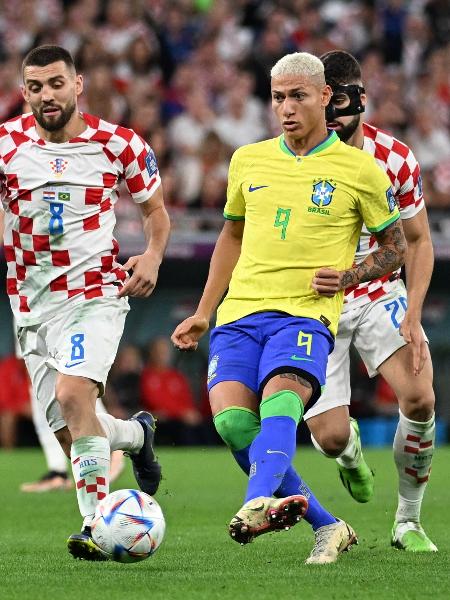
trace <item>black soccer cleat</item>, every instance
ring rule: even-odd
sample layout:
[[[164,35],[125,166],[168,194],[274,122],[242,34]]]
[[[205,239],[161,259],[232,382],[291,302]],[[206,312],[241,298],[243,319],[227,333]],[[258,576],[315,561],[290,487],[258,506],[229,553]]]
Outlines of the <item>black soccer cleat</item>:
[[[90,527],[85,527],[81,533],[73,534],[68,538],[67,543],[69,552],[76,559],[91,561],[104,561],[108,560],[107,555],[103,553],[101,549],[96,545],[92,538]]]
[[[136,480],[141,490],[146,493],[152,496],[157,492],[162,476],[161,471],[161,467],[156,458],[153,447],[156,422],[151,413],[144,411],[140,411],[131,417],[130,420],[135,420],[139,422],[143,428],[144,432],[144,443],[138,454],[129,454],[133,464],[133,469]]]

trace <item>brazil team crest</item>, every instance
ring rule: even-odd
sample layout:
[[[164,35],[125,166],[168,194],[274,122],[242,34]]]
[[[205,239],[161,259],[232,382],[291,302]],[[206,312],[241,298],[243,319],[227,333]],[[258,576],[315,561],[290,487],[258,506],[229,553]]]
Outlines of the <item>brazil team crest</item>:
[[[208,368],[207,381],[208,384],[216,377],[217,373],[217,367],[219,359],[219,357],[216,353],[210,360]]]
[[[312,202],[317,206],[321,208],[329,205],[332,201],[333,193],[336,188],[329,180],[320,180],[313,184],[313,192],[311,198]]]

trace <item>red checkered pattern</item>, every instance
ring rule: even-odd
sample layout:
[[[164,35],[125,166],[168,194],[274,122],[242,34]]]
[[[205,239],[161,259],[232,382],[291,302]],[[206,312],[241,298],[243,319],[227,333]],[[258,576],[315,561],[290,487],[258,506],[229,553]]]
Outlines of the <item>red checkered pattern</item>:
[[[380,167],[385,170],[391,182],[398,205],[402,219],[408,219],[416,215],[424,206],[419,165],[414,155],[409,147],[389,134],[371,125],[363,123],[364,141],[363,149],[373,155]],[[400,269],[398,272],[372,281],[348,288],[345,293],[345,299],[344,310],[356,308],[379,298],[390,290],[394,281],[400,276]],[[355,258],[355,263],[360,263],[369,253],[374,251],[377,247],[376,238],[363,226]]]
[[[92,493],[96,494],[98,500],[103,499],[107,495],[105,491],[101,490],[102,487],[106,489],[106,481],[104,477],[96,477],[96,482],[94,483],[86,484],[85,479],[78,480],[76,485],[77,489],[85,488],[86,493]]]
[[[420,441],[423,439],[419,436],[408,434],[406,438],[407,443],[404,447],[404,452],[410,454],[414,454],[414,461],[421,460],[424,464],[420,466],[413,465],[412,467],[405,467],[405,473],[416,479],[417,484],[427,483],[432,468],[429,465],[431,461],[431,454],[426,453],[428,450],[433,448],[433,440]]]
[[[154,160],[145,161],[152,149],[134,131],[107,122],[88,114],[83,115],[87,128],[80,136],[62,144],[46,144],[37,134],[33,114],[26,114],[0,125],[0,195],[5,211],[5,254],[8,265],[7,288],[13,310],[19,325],[41,322],[58,311],[62,303],[76,302],[101,296],[116,296],[126,277],[116,259],[119,249],[113,234],[115,223],[114,206],[118,198],[119,181],[124,180],[134,201],[139,203],[149,199],[160,185],[160,177]]]
[[[406,467],[405,469],[405,473],[416,479],[417,484],[421,484],[426,483],[429,479],[430,471],[431,473],[431,468],[428,468],[428,472],[424,475],[423,476],[419,475],[418,469],[414,469]]]
[[[427,449],[433,446],[433,440],[428,440],[424,442],[421,442],[421,438],[419,436],[415,436],[408,434],[406,438],[407,442],[410,442],[410,444],[404,446],[404,451],[408,453],[418,454],[422,450]]]

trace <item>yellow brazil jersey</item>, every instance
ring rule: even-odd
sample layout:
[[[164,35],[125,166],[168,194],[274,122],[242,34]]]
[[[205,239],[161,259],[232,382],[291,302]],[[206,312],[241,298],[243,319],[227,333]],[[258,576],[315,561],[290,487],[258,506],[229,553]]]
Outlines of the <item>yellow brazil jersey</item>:
[[[264,311],[281,311],[291,315],[321,320],[335,335],[343,301],[342,291],[332,298],[319,296],[310,286],[315,273],[320,267],[330,267],[341,271],[352,266],[363,221],[371,232],[380,231],[400,217],[388,177],[370,154],[342,143],[334,131],[324,141],[304,156],[296,156],[287,146],[283,136],[239,148],[232,157],[229,171],[227,200],[223,215],[228,219],[245,221],[240,258],[233,272],[228,292],[217,313],[217,325],[228,323],[253,313]]]

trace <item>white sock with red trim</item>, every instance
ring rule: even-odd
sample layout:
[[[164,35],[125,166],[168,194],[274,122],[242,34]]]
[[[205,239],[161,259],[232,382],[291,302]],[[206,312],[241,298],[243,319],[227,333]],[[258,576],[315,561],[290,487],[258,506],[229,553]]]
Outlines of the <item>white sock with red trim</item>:
[[[418,422],[410,420],[399,411],[399,421],[394,440],[394,457],[398,472],[399,480],[399,493],[398,506],[395,518],[397,522],[412,521],[419,522],[422,501],[429,477],[434,448],[435,430],[435,418],[434,413],[430,420],[425,422]]]
[[[83,518],[83,528],[90,525],[92,521],[98,501],[105,497],[109,492],[110,448],[107,438],[96,436],[86,436],[78,439],[73,442],[71,448],[71,460],[73,473],[76,486],[77,498],[80,512]]]

